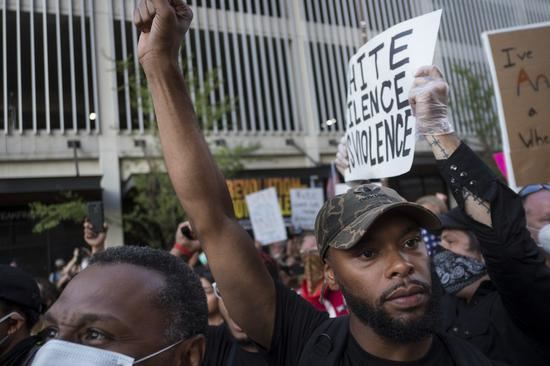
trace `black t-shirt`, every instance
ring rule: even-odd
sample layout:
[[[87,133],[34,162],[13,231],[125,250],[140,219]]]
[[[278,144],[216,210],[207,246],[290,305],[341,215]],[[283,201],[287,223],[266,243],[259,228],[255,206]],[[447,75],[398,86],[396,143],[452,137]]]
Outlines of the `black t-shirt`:
[[[455,364],[451,358],[444,344],[439,338],[438,336],[434,336],[432,345],[428,353],[422,358],[416,361],[406,362],[400,362],[381,359],[364,351],[352,336],[349,336],[347,346],[342,359],[340,366],[354,366],[358,365],[379,366],[454,366]]]
[[[207,366],[268,366],[263,356],[259,353],[254,353],[243,351],[234,340],[229,331],[225,325],[218,326],[209,326],[207,334],[207,342],[205,358],[202,365]]]
[[[281,285],[276,285],[277,297],[275,327],[271,347],[267,355],[270,365],[280,365],[291,366],[298,365],[304,347],[314,332],[328,317],[326,313],[319,312],[299,296]],[[379,359],[365,352],[349,333],[348,342],[340,362],[341,366],[369,365],[380,366],[430,366],[434,365],[450,366],[455,365],[445,345],[438,337],[434,337],[434,342],[429,352],[422,359],[415,362],[395,362]]]

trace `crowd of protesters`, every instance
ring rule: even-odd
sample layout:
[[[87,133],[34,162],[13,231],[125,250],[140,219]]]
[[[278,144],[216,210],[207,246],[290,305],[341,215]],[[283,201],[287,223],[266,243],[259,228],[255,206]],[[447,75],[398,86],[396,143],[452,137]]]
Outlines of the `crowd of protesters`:
[[[416,203],[408,202],[389,187],[363,182],[326,201],[318,214],[314,233],[307,232],[266,249],[239,225],[235,218],[224,179],[215,164],[199,126],[177,60],[178,49],[193,17],[190,8],[179,0],[140,1],[133,18],[140,32],[139,59],[145,72],[155,108],[165,160],[177,197],[189,218],[175,229],[174,245],[170,251],[132,246],[105,249],[106,227],[99,230],[84,222],[84,238],[91,252],[76,251],[69,262],[58,261],[49,281],[38,282],[18,268],[0,265],[0,365],[331,365],[550,365],[550,185],[532,184],[515,193],[494,175],[469,147],[456,136],[447,117],[448,87],[441,73],[434,65],[419,68],[409,98],[416,120],[418,133],[429,142],[441,174],[457,204],[449,211],[443,194],[423,197]],[[339,147],[336,163],[344,171],[348,165],[345,146]]]

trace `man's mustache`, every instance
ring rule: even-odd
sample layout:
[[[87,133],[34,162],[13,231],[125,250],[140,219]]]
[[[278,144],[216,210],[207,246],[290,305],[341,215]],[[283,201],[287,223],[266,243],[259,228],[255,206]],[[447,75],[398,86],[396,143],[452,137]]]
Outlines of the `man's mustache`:
[[[427,283],[419,280],[413,279],[409,279],[409,280],[401,282],[389,288],[383,292],[378,301],[380,305],[387,301],[389,296],[397,290],[401,288],[405,289],[413,285],[422,288],[423,292],[427,294],[431,295],[431,286]]]

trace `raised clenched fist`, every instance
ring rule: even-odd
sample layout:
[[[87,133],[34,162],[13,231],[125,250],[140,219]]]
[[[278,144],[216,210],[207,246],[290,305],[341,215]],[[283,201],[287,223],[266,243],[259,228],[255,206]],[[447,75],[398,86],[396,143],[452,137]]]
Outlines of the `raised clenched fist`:
[[[139,38],[138,47],[138,56],[141,64],[145,67],[157,67],[167,62],[173,63],[177,64],[178,56],[178,52],[184,36],[188,30],[194,14],[184,0],[141,0],[134,11],[134,22],[138,29],[141,33]]]

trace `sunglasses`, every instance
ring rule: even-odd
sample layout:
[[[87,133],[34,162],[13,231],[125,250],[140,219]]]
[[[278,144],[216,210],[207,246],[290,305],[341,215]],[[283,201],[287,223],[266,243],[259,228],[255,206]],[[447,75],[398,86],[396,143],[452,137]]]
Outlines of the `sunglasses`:
[[[518,193],[518,194],[521,198],[525,198],[530,195],[534,193],[536,193],[543,190],[550,190],[550,184],[531,184],[523,187]]]

